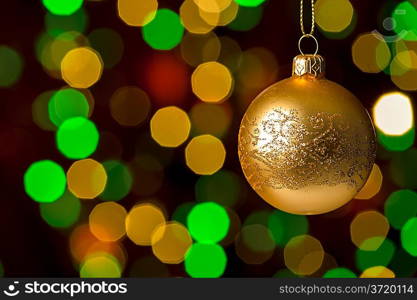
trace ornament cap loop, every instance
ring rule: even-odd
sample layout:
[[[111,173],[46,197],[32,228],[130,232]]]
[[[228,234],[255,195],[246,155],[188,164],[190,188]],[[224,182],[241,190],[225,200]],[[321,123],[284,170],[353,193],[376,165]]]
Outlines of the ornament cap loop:
[[[323,57],[319,55],[313,55],[309,54],[309,55],[302,54],[295,57],[293,61],[293,66],[292,75],[300,77],[306,75],[318,78],[324,76],[325,70],[325,62]]]

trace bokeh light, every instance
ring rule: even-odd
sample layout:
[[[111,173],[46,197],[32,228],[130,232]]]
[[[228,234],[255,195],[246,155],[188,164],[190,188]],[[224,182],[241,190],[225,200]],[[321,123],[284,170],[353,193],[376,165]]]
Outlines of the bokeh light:
[[[175,106],[171,106],[169,107],[161,108],[154,114],[150,122],[150,126],[152,138],[159,144],[164,147],[177,147],[186,141],[190,133],[191,125],[189,118],[186,112]]]
[[[168,264],[178,264],[184,261],[186,253],[192,244],[192,239],[186,227],[180,223],[173,221],[175,222],[162,223],[156,228],[152,234],[151,242],[153,254],[162,262]]]
[[[100,196],[101,199],[108,201],[117,201],[122,199],[127,196],[130,192],[132,187],[133,181],[132,175],[130,171],[127,166],[123,163],[119,161],[115,160],[109,160],[102,163],[106,171],[108,179],[106,186],[103,192]]]
[[[210,32],[206,34],[200,34],[186,33],[181,43],[181,54],[184,61],[191,66],[195,67],[202,63],[210,61],[214,61],[218,59],[220,54],[221,49],[221,45],[220,40],[214,32]]]
[[[83,159],[93,154],[97,147],[99,140],[99,133],[94,123],[91,121],[82,117],[76,117],[68,119],[62,123],[57,132],[56,137],[57,146],[62,154],[71,159]]]
[[[386,134],[398,136],[404,134],[412,128],[414,124],[413,110],[410,98],[404,94],[399,92],[395,92],[393,93],[385,94],[378,99],[373,109],[373,116],[375,124],[379,130]]]
[[[126,232],[125,225],[125,221],[127,213],[124,207],[114,202],[107,202],[98,204],[94,207],[89,216],[89,221],[90,231],[100,240],[106,242],[114,242],[120,239],[124,236]]]
[[[376,266],[388,266],[392,259],[395,252],[395,244],[391,240],[387,238],[383,240],[383,241],[377,249],[369,251],[360,249],[362,248],[364,249],[369,248],[367,244],[371,245],[375,245],[377,243],[381,240],[379,237],[373,237],[363,242],[363,246],[357,249],[356,254],[356,265],[359,270],[363,271],[368,268]]]
[[[137,87],[131,86],[125,86],[127,87],[122,87],[115,91],[110,100],[110,111],[113,118],[118,123],[123,126],[136,126],[143,122],[147,117],[151,108],[151,103],[147,94],[142,90]]]
[[[141,1],[133,0],[118,0],[117,4],[119,17],[128,25],[133,26],[143,26],[147,24],[152,21],[155,16],[158,6],[158,0],[139,0]]]
[[[353,18],[354,10],[352,5],[349,0],[317,0],[315,3],[316,21],[319,27],[323,30],[329,32],[340,32],[347,28],[351,23]]]
[[[386,201],[384,205],[384,213],[392,227],[399,230],[404,226],[407,221],[417,215],[417,192],[410,190],[399,190],[390,194]]]
[[[70,15],[56,15],[49,12],[45,14],[45,29],[47,33],[51,36],[56,37],[65,32],[73,31],[83,33],[87,26],[89,19],[87,14],[85,10],[82,8]]]
[[[389,48],[383,37],[375,33],[365,33],[357,37],[352,46],[352,56],[354,64],[363,72],[370,73],[378,73],[385,69],[389,65],[391,58],[391,53]]]
[[[194,243],[186,254],[185,263],[185,269],[189,276],[196,278],[217,278],[222,276],[226,268],[227,262],[227,257],[222,247],[218,245],[214,244],[210,244]]]
[[[350,225],[350,233],[352,241],[358,248],[369,251],[373,251],[379,248],[383,242],[387,235],[389,230],[389,224],[387,218],[379,212],[372,210],[364,211],[356,215],[352,221]]]
[[[150,203],[143,203],[135,206],[131,209],[126,218],[126,232],[129,239],[137,245],[148,246],[152,244],[152,235],[155,229],[160,225],[165,223],[165,217],[163,212],[156,206]]]
[[[252,7],[248,7],[240,6],[236,17],[229,25],[228,23],[228,28],[229,28],[236,31],[248,31],[253,29],[259,24],[262,19],[263,13],[263,6],[259,5],[260,6]]]
[[[56,126],[50,119],[48,108],[51,97],[54,95],[55,91],[49,90],[38,95],[32,104],[32,118],[35,124],[44,130],[49,131],[56,131]]]
[[[368,179],[365,184],[359,192],[355,195],[355,199],[369,199],[375,196],[380,191],[382,184],[383,180],[383,176],[381,171],[378,165],[374,164]]]
[[[185,0],[182,4],[180,8],[180,16],[182,24],[186,28],[188,32],[195,34],[206,34],[213,30],[215,26],[209,24],[202,18],[200,14],[200,10],[194,0]]]
[[[237,175],[230,171],[222,170],[210,176],[201,176],[198,180],[195,186],[195,190],[196,200],[200,202],[215,202],[223,206],[227,207],[231,207],[236,205],[241,198],[243,192],[243,188],[241,178]]]
[[[204,21],[210,25],[215,26],[225,26],[232,22],[236,17],[238,12],[239,6],[236,2],[232,1],[229,1],[229,3],[227,7],[222,10],[218,11],[206,11],[202,9],[200,9],[200,15]]]
[[[124,51],[124,46],[123,41],[120,35],[115,31],[109,28],[99,28],[94,30],[88,35],[88,39],[92,47],[99,52],[104,64],[104,68],[111,68],[115,66],[121,59],[123,55]]]
[[[397,154],[399,155],[394,155],[389,163],[389,173],[391,181],[401,188],[417,188],[417,176],[413,175],[417,173],[417,148],[411,148],[407,150]]]
[[[237,3],[242,6],[249,7],[254,7],[258,6],[264,2],[266,1],[264,0],[233,0]]]
[[[411,255],[415,257],[417,256],[417,217],[413,217],[408,220],[404,225],[401,230],[401,243],[403,248]]]
[[[383,266],[373,266],[375,267],[371,267],[363,271],[363,272],[360,276],[360,278],[395,278],[395,274],[389,269]]]
[[[300,275],[309,275],[317,271],[321,266],[323,262],[324,255],[324,251],[320,241],[313,237],[309,235],[300,235],[291,239],[286,245],[284,249],[284,253],[285,265],[294,273]]]
[[[239,237],[245,244],[251,250],[257,253],[261,252],[262,253],[272,253],[276,246],[271,232],[266,226],[259,224],[248,225],[243,227],[239,235]]]
[[[181,23],[179,16],[174,12],[168,9],[158,9],[156,14],[152,21],[145,25],[142,29],[143,37],[147,44],[154,49],[159,50],[170,50],[174,48],[181,42],[183,35],[184,31],[184,27]]]
[[[104,191],[107,181],[107,175],[105,170],[102,164],[92,159],[85,159],[74,162],[68,170],[67,175],[68,189],[77,197],[81,199],[93,199],[97,197]]]
[[[198,66],[196,70],[193,72],[191,80],[193,93],[203,101],[208,102],[219,102],[224,100],[228,98],[232,92],[233,86],[233,77],[228,68],[221,64],[217,62],[207,62]]]
[[[0,87],[9,87],[15,84],[20,78],[22,73],[23,65],[23,60],[19,53],[15,50],[7,46],[0,45]]]
[[[414,3],[410,1],[401,1],[392,11],[392,17],[395,22],[396,26],[393,28],[396,33],[402,37],[402,39],[408,40],[415,41],[417,40],[417,10]],[[396,13],[400,11],[402,13]]]
[[[75,117],[82,117],[87,118],[89,115],[90,108],[86,98],[83,93],[75,89],[69,88],[64,88],[55,92],[50,99],[48,106],[49,117],[54,125],[59,126],[66,120]]]
[[[66,228],[70,227],[75,224],[78,220],[81,212],[81,205],[80,200],[67,191],[59,199],[54,202],[50,203],[41,203],[39,207],[41,216],[46,223],[52,227],[59,228]]]
[[[349,269],[341,267],[336,268],[332,269],[331,269],[326,272],[323,277],[324,278],[355,278],[357,277],[356,274]]]
[[[70,15],[74,13],[79,9],[80,9],[83,4],[84,0],[42,0],[42,2],[46,9],[51,13],[57,15]]]
[[[231,124],[232,119],[231,116],[231,110],[229,106],[225,103],[221,105],[217,104],[205,103],[196,103],[192,108],[190,112],[190,117],[192,125],[192,133],[195,135],[204,134],[204,133],[213,135],[217,137],[223,137],[227,132]]]
[[[219,12],[225,10],[230,4],[233,0],[193,0],[194,2],[200,9],[201,10],[205,12],[212,12],[210,13]]]
[[[267,225],[271,232],[275,242],[279,246],[283,247],[294,237],[307,234],[309,229],[309,225],[308,220],[306,216],[290,214],[279,210],[276,210],[271,213],[267,215]]]
[[[91,255],[84,261],[80,270],[80,278],[120,278],[122,271],[120,266],[116,258],[109,254],[105,253],[100,253]]]
[[[191,169],[194,173],[202,175],[211,175],[221,169],[224,163],[226,155],[226,151],[223,144],[220,140],[215,137],[211,135],[202,135],[195,137],[190,141],[185,150],[185,157],[187,166]]]
[[[64,193],[66,189],[66,177],[63,168],[55,162],[48,160],[43,160],[32,163],[26,171],[24,175],[24,186],[26,193],[34,200],[43,203],[49,203],[58,200]]]
[[[103,68],[103,62],[100,56],[96,51],[91,48],[85,47],[80,47],[72,50],[67,53],[62,60],[61,65],[61,70],[62,78],[66,81],[69,86],[76,88],[88,88],[96,83],[100,78],[102,74]]]
[[[191,235],[195,240],[201,243],[215,243],[219,242],[227,235],[230,225],[229,217],[227,211],[223,207],[216,203],[212,202],[204,202],[196,205],[192,208],[187,218],[187,225]]]

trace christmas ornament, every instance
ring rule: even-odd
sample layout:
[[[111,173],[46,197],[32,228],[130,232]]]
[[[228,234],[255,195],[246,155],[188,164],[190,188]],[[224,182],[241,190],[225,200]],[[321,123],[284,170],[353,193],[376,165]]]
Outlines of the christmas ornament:
[[[301,0],[301,29],[303,34],[299,41],[300,54],[293,59],[293,72],[292,77],[278,82],[269,87],[256,97],[247,110],[241,122],[238,140],[238,152],[241,165],[245,176],[252,187],[266,202],[279,209],[294,214],[320,214],[334,210],[344,205],[355,196],[366,182],[374,163],[376,150],[375,133],[369,114],[353,94],[338,84],[324,78],[324,60],[318,53],[318,43],[313,35],[314,27],[314,0],[312,0],[312,24],[310,33],[305,32],[303,24],[303,4]],[[305,55],[301,49],[301,41],[310,37],[316,44],[316,53]]]

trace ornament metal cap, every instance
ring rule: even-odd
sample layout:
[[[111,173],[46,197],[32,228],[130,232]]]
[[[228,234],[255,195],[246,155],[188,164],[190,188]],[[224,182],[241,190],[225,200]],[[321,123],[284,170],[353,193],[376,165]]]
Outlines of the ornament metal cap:
[[[302,54],[296,56],[293,60],[293,64],[292,75],[301,77],[305,75],[310,76],[317,78],[323,77],[325,72],[325,62],[323,57],[317,54]]]

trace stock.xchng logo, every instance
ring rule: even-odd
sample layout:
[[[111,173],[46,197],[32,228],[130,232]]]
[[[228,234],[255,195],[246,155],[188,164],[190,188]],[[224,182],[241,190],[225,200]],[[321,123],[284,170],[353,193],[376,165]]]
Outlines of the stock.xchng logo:
[[[19,294],[20,292],[17,288],[19,281],[14,281],[13,284],[8,285],[7,289],[6,289],[3,291],[5,295],[12,297],[13,297]]]
[[[71,298],[79,294],[127,294],[127,283],[108,283],[104,281],[92,283],[88,282],[58,283],[57,282],[49,283],[45,282],[41,283],[37,281],[29,282],[25,283],[23,288],[20,291],[17,287],[19,282],[15,280],[13,284],[8,285],[7,289],[3,291],[5,295],[12,297],[16,296],[21,292],[25,294],[50,294],[69,295]]]

